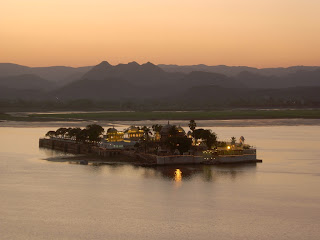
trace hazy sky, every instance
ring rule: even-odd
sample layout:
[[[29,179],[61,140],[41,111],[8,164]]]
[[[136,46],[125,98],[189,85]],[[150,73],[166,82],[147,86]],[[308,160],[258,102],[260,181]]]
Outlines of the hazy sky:
[[[0,62],[12,62],[32,66],[65,65],[75,66],[94,65],[105,59],[113,64],[124,63],[135,60],[140,63],[147,62],[184,65],[201,63],[211,65],[223,64],[228,65],[246,65],[258,67],[264,67],[298,65],[320,65],[320,0],[183,0],[0,0]]]

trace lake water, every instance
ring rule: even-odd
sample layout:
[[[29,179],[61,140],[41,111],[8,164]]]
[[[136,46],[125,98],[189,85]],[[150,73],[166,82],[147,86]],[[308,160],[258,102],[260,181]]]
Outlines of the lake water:
[[[214,127],[214,121],[209,123],[199,121],[201,125],[213,129],[222,140],[243,135],[248,143],[257,146],[258,156],[264,163],[223,166],[190,166],[151,168],[134,167],[130,165],[108,166],[87,166],[64,163],[49,162],[44,159],[61,153],[38,149],[38,139],[53,127],[33,127],[32,123],[25,127],[0,127],[0,239],[33,239],[175,239],[320,239],[320,126],[315,125],[285,126],[228,127],[222,126]]]

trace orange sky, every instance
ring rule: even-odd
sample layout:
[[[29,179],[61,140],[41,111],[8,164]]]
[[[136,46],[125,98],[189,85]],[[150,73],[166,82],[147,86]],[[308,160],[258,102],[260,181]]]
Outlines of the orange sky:
[[[9,0],[0,2],[0,62],[12,62],[24,65],[33,66],[65,65],[74,66],[93,65],[107,59],[111,64],[124,63],[135,60],[140,63],[150,61],[156,64],[164,63],[185,65],[202,63],[209,65],[245,65],[257,67],[268,67],[298,65],[320,65],[320,0],[154,0]]]

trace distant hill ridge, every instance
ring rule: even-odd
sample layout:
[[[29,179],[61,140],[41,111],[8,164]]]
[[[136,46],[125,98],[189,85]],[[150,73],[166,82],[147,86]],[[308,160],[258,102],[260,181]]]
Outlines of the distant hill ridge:
[[[38,67],[29,67],[16,64],[12,63],[0,63],[0,77],[14,76],[18,75],[29,74],[39,75],[38,76],[49,81],[55,82],[59,84],[72,81],[81,78],[81,76],[92,68],[91,66],[81,67],[76,68],[72,67],[62,66]]]
[[[117,101],[125,99],[163,99],[175,96],[189,96],[203,98],[209,98],[210,94],[201,95],[199,90],[206,92],[210,89],[212,94],[220,95],[224,93],[223,97],[228,97],[228,93],[235,99],[248,96],[249,91],[251,96],[259,89],[282,89],[300,87],[320,87],[320,68],[299,66],[286,68],[270,68],[260,69],[248,67],[213,66],[199,65],[189,66],[167,65],[156,65],[149,62],[142,64],[133,61],[126,64],[112,65],[105,60],[93,67],[83,67],[77,68],[60,66],[50,67],[38,67],[34,68],[8,63],[0,63],[0,88],[3,93],[2,97],[7,96],[11,98],[25,97],[30,91],[29,98],[54,99],[89,99]],[[293,91],[297,96],[301,97],[298,90]],[[303,91],[304,95],[312,88]],[[4,93],[10,89],[10,95]]]
[[[53,88],[55,84],[36,75],[32,74],[23,74],[21,75],[16,75],[4,77],[0,77],[0,86],[9,88],[13,89],[24,90],[47,90]]]
[[[195,71],[199,71],[219,73],[228,76],[235,76],[244,71],[267,76],[281,76],[286,75],[300,71],[312,71],[320,68],[320,66],[296,66],[286,67],[264,68],[257,68],[246,66],[233,66],[219,65],[211,66],[203,64],[193,65],[185,65],[163,64],[155,65],[149,62],[141,65],[134,61],[127,64],[110,65],[107,61],[102,61],[101,63],[95,66],[74,67],[64,66],[35,67],[30,67],[12,63],[0,63],[0,77],[5,76],[25,74],[35,74],[50,81],[58,82],[64,80],[68,77],[75,74],[80,74],[79,78],[93,68],[98,66],[106,68],[110,68],[115,67],[120,69],[124,66],[132,67],[131,68],[148,65],[153,68],[157,66],[164,71],[169,72],[175,72],[187,74]]]
[[[300,71],[312,71],[320,68],[320,66],[293,66],[289,67],[265,68],[257,68],[245,66],[228,66],[224,65],[210,66],[202,64],[196,65],[181,65],[183,66],[175,65],[159,64],[158,66],[164,70],[168,72],[178,72],[189,73],[193,71],[202,71],[213,72],[223,74],[229,76],[235,76],[239,74],[244,71],[257,74],[268,76],[282,76]]]

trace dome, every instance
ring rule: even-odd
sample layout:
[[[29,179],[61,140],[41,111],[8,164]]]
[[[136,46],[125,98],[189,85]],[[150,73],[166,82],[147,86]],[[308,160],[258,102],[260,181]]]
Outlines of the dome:
[[[168,124],[164,126],[161,128],[160,134],[162,135],[165,134],[168,134],[169,131],[172,126],[173,125]]]
[[[138,132],[139,130],[139,128],[134,126],[132,127],[130,127],[130,131],[134,132]]]
[[[115,130],[114,126],[113,128],[109,128],[107,131],[107,133],[117,133],[118,132],[116,128]]]

